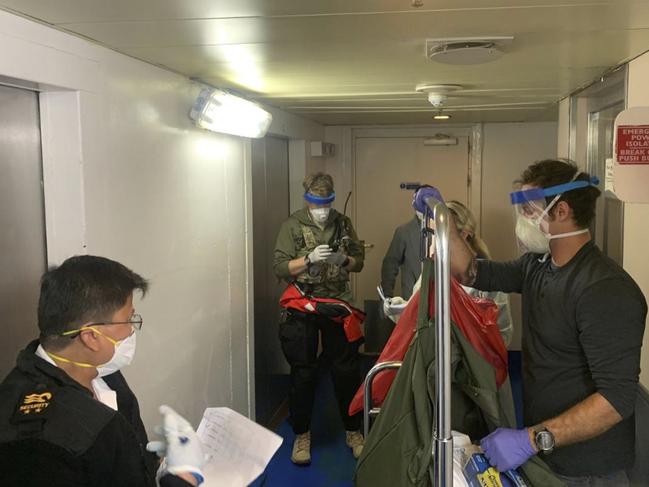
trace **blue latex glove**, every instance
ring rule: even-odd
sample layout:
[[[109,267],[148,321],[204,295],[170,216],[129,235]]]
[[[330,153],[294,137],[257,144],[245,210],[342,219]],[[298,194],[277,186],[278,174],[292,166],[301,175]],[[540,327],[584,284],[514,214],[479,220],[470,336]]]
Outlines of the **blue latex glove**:
[[[439,190],[432,186],[428,185],[424,185],[419,188],[414,195],[412,205],[415,210],[425,215],[428,207],[425,202],[425,198],[429,198],[431,197],[441,202],[444,202],[443,198]]]
[[[536,454],[536,452],[530,441],[528,430],[524,429],[520,430],[503,428],[499,428],[481,440],[480,444],[486,457],[492,465],[500,472],[504,472],[516,468],[525,463],[528,459]]]

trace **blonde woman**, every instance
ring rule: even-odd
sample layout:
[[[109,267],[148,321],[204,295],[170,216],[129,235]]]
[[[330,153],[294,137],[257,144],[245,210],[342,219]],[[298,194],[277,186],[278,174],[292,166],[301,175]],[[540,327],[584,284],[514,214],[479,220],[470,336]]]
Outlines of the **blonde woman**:
[[[477,224],[474,217],[468,208],[458,201],[450,201],[446,203],[453,216],[456,226],[462,237],[470,246],[479,259],[490,259],[490,253],[485,243],[476,233]],[[465,286],[461,286],[470,295],[476,297],[490,299],[498,306],[498,324],[500,332],[506,347],[510,344],[513,334],[513,327],[508,294],[500,292],[486,292]],[[394,321],[397,321],[401,312],[409,302],[400,297],[387,298],[384,304],[384,313]],[[421,276],[413,287],[413,295],[421,288]]]
[[[461,236],[470,246],[478,258],[483,259],[491,259],[489,249],[485,243],[476,232],[477,223],[474,217],[468,208],[460,202],[452,200],[446,203],[453,216],[457,228]],[[480,291],[470,287],[462,286],[466,292],[472,296],[489,299],[495,302],[499,309],[498,323],[499,329],[506,346],[510,344],[513,333],[513,327],[508,294],[500,292],[490,292]]]

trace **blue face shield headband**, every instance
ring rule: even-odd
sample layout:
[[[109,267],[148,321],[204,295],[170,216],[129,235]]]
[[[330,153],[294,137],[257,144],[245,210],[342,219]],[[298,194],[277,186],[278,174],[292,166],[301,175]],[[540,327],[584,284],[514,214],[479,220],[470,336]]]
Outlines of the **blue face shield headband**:
[[[599,181],[597,177],[592,177],[588,180],[575,180],[581,173],[577,172],[570,182],[545,188],[533,188],[510,193],[511,202],[514,209],[516,235],[521,253],[530,252],[547,255],[550,251],[550,240],[569,237],[588,232],[588,228],[581,228],[574,231],[555,234],[550,234],[550,226],[547,216],[552,208],[565,192],[597,185]],[[553,197],[549,204],[546,199]]]
[[[335,199],[335,192],[330,194],[329,196],[323,197],[317,196],[307,192],[304,194],[304,198],[307,202],[318,205],[327,205],[332,203]]]
[[[535,188],[517,191],[510,193],[511,205],[519,205],[534,202],[545,201],[546,198],[552,196],[559,196],[564,193],[571,190],[578,189],[590,186],[595,186],[599,185],[600,180],[596,177],[592,177],[587,181],[582,180],[576,181],[570,181],[570,182],[545,188]]]

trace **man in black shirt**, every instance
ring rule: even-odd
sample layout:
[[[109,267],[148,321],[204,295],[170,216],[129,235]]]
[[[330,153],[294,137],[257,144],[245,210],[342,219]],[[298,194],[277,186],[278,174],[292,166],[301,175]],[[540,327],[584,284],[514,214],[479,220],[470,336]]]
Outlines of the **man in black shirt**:
[[[634,407],[637,394],[641,348],[647,311],[646,301],[638,286],[626,272],[600,251],[592,241],[588,229],[594,215],[595,202],[600,193],[594,186],[598,182],[571,163],[558,160],[547,160],[533,164],[523,173],[521,190],[512,194],[512,202],[517,208],[516,235],[527,252],[517,260],[504,263],[476,260],[459,235],[451,233],[451,271],[463,284],[487,291],[519,292],[522,296],[523,339],[522,344],[525,429],[516,430],[500,428],[482,440],[481,444],[491,463],[500,471],[515,468],[540,451],[554,472],[570,486],[628,486],[625,470],[633,465],[635,445]]]
[[[61,266],[49,270],[42,278],[38,314],[40,338],[32,342],[19,354],[16,366],[0,385],[0,484],[5,485],[64,487],[155,487],[158,460],[154,454],[146,452],[147,438],[140,416],[138,402],[119,369],[131,362],[135,351],[135,332],[142,327],[142,318],[133,311],[133,293],[136,289],[145,294],[148,284],[144,279],[119,263],[101,257],[80,256],[67,259]],[[204,458],[195,432],[170,408],[163,407],[165,439],[153,449],[166,455],[165,465],[158,474],[161,487],[183,487],[200,485],[202,478],[201,468]]]

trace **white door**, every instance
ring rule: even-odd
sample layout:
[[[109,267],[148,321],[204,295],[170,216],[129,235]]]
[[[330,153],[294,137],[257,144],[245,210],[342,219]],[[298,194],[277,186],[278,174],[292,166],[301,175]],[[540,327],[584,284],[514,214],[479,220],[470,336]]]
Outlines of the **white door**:
[[[366,249],[365,267],[361,273],[355,275],[355,295],[357,304],[362,307],[365,300],[378,300],[376,288],[380,281],[381,264],[397,226],[407,222],[415,216],[411,204],[413,191],[400,188],[401,183],[431,184],[439,188],[446,200],[458,200],[466,205],[469,192],[469,154],[468,137],[458,137],[458,144],[450,146],[425,146],[423,137],[375,138],[358,138],[355,142],[355,172],[354,185],[356,213],[354,223],[360,238],[365,241]],[[401,290],[398,278],[395,293]]]
[[[37,307],[39,292],[39,280],[46,267],[46,258],[42,180],[41,145],[38,98],[36,93],[20,89],[0,86],[0,312],[3,334],[0,347],[0,380],[4,377],[14,365],[17,354],[30,341],[38,336],[37,319]]]

